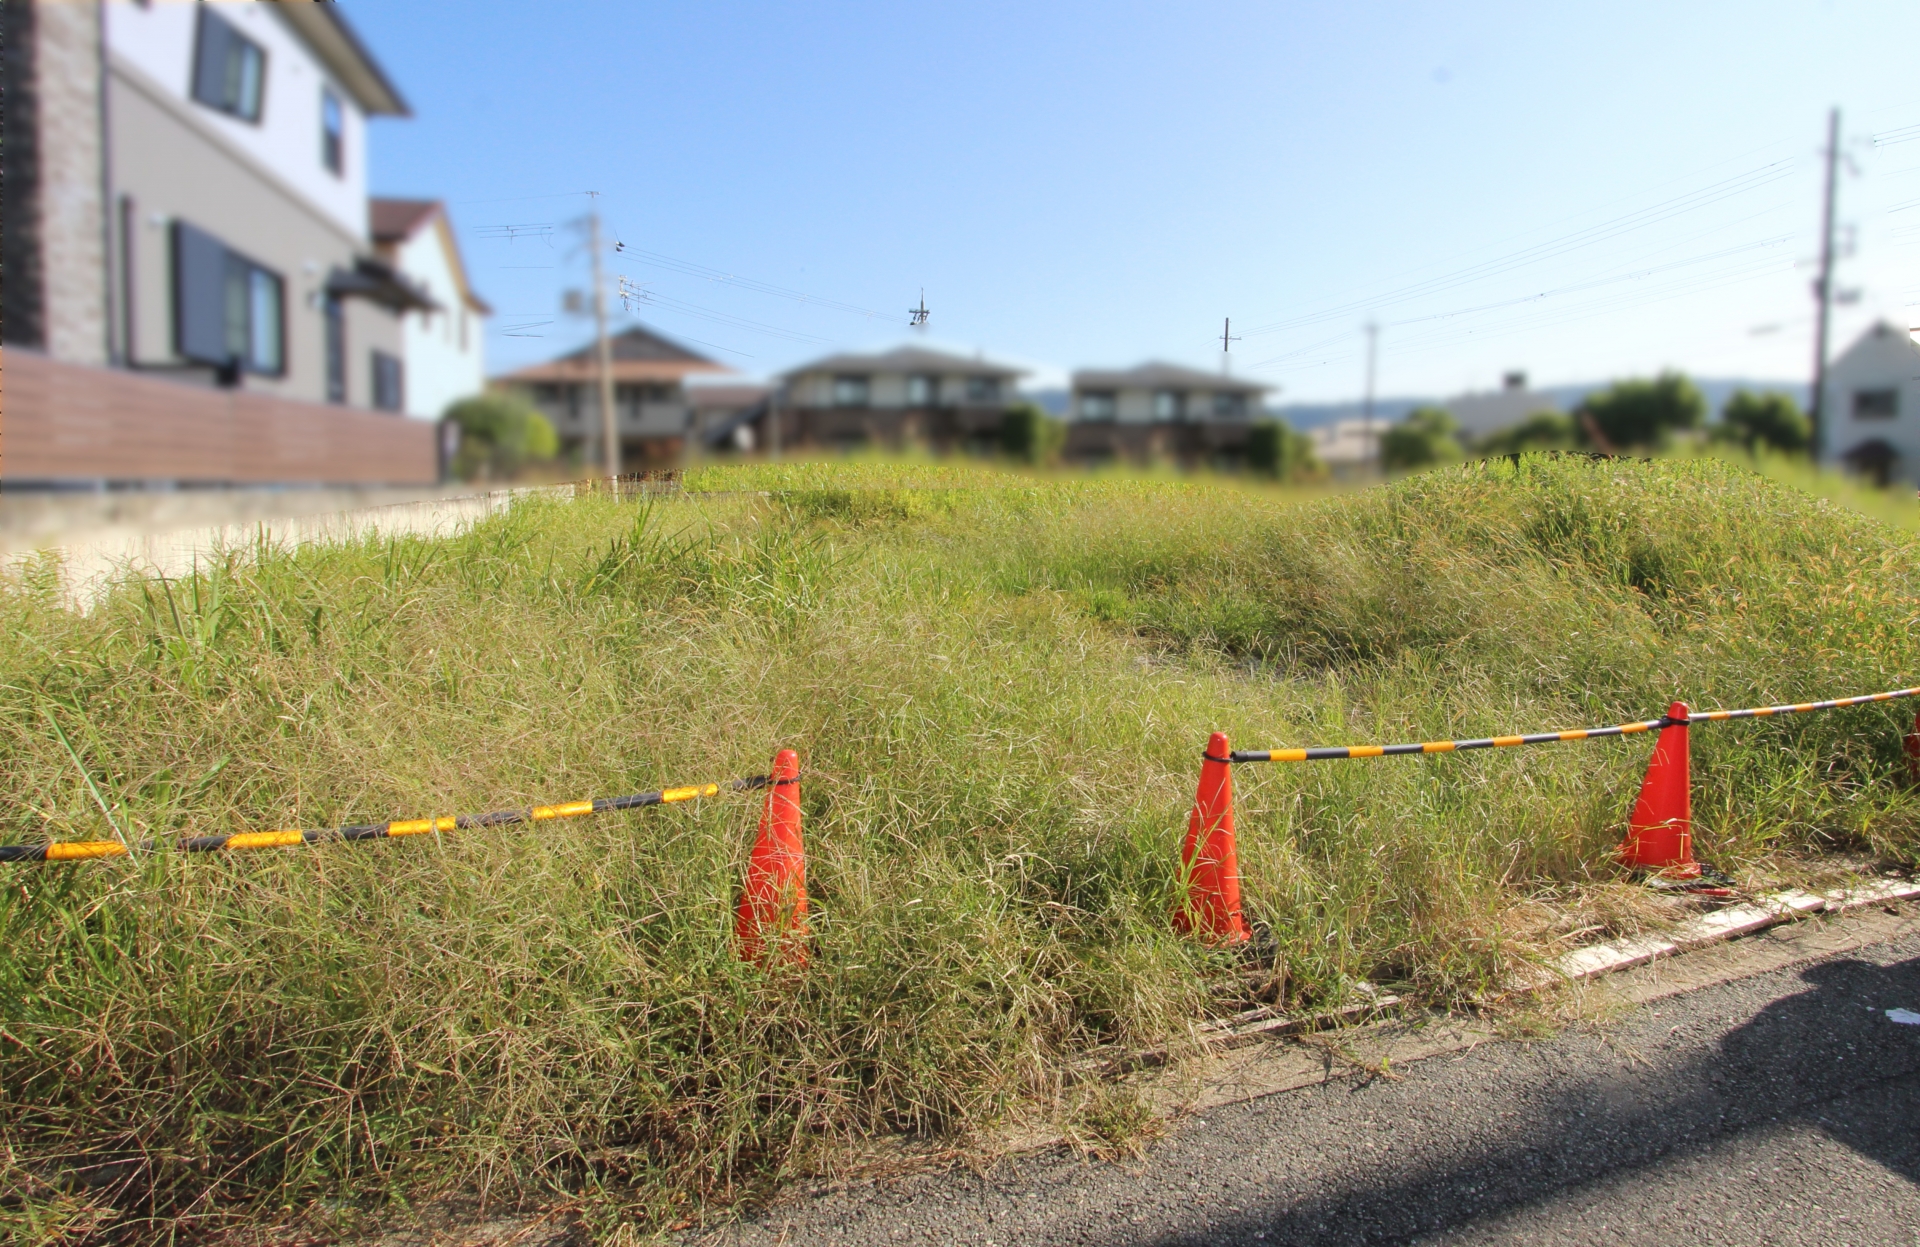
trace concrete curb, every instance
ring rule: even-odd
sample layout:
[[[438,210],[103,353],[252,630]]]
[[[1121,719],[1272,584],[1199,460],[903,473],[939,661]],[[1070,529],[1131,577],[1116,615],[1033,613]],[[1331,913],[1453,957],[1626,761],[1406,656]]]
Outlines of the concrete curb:
[[[1681,923],[1664,934],[1634,936],[1573,949],[1543,966],[1532,967],[1510,979],[1506,995],[1531,993],[1564,983],[1586,980],[1733,939],[1818,914],[1838,914],[1878,904],[1920,897],[1920,879],[1884,879],[1852,889],[1837,889],[1819,895],[1794,888],[1765,895],[1755,901],[1731,905]],[[1369,995],[1345,1006],[1303,1015],[1285,1015],[1268,1006],[1195,1026],[1194,1034],[1207,1049],[1232,1048],[1265,1039],[1370,1019],[1403,1003],[1397,995]],[[1147,1060],[1136,1059],[1136,1064],[1153,1064],[1150,1053]]]
[[[1840,889],[1818,895],[1795,889],[1765,895],[1752,902],[1732,905],[1686,921],[1661,936],[1639,936],[1591,945],[1567,953],[1513,984],[1516,991],[1536,990],[1563,981],[1578,981],[1622,970],[1822,913],[1836,914],[1877,904],[1920,897],[1920,882],[1912,879],[1887,879],[1852,889]]]

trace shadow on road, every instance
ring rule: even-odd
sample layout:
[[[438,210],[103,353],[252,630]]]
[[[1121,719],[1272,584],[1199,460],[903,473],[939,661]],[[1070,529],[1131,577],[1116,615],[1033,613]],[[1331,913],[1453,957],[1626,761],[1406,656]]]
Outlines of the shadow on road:
[[[1521,1105],[1520,1115],[1500,1122],[1498,1139],[1486,1136],[1485,1113],[1462,1113],[1457,1137],[1433,1143],[1372,1181],[1359,1180],[1321,1198],[1249,1211],[1217,1223],[1203,1236],[1184,1233],[1156,1240],[1165,1247],[1249,1240],[1262,1230],[1265,1243],[1394,1241],[1460,1227],[1597,1181],[1783,1124],[1806,1122],[1913,1183],[1920,1179],[1920,1027],[1892,1023],[1884,1011],[1898,1007],[1920,1010],[1920,957],[1886,967],[1854,959],[1824,962],[1802,972],[1810,989],[1772,1004],[1720,1040],[1715,1056],[1665,1068],[1643,1066],[1573,1083]],[[1390,1097],[1420,1093],[1412,1084],[1369,1087],[1366,1093]],[[1382,1102],[1373,1111],[1392,1113],[1396,1106]]]

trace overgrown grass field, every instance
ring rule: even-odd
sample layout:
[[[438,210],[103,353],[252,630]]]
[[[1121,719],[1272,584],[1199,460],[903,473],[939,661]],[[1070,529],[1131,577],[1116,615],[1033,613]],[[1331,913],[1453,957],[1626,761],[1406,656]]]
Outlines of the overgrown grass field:
[[[1611,462],[1539,457],[1436,471],[1376,490],[1316,500],[1209,482],[1029,478],[960,469],[815,466],[702,470],[680,498],[531,500],[454,538],[239,553],[190,582],[128,581],[87,613],[64,609],[48,578],[28,575],[0,594],[0,754],[12,787],[0,840],[137,839],[479,811],[762,773],[777,746],[801,750],[814,937],[807,971],[766,973],[733,957],[731,907],[758,809],[751,793],[598,818],[359,845],[6,868],[0,913],[0,1221],[19,1237],[199,1238],[243,1225],[334,1226],[451,1191],[510,1205],[554,1197],[661,1226],[759,1188],[870,1132],[963,1133],[1058,1101],[1070,1060],[1093,1049],[1177,1044],[1193,1020],[1247,1005],[1244,959],[1175,937],[1177,851],[1208,731],[1248,748],[1424,739],[1595,725],[1656,715],[1676,696],[1704,709],[1842,695],[1920,683],[1920,538],[1717,461]],[[1240,861],[1269,989],[1289,1008],[1342,999],[1363,978],[1449,1005],[1493,991],[1515,965],[1632,915],[1611,857],[1648,753],[1641,738],[1464,755],[1239,768]],[[1750,883],[1792,879],[1825,852],[1910,864],[1920,843],[1898,743],[1912,712],[1897,705],[1695,729],[1697,849]]]

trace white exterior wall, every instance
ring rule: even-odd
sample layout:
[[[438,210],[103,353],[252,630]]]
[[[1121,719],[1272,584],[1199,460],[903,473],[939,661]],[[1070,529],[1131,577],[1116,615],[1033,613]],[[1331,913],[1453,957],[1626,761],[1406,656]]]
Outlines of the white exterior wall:
[[[869,377],[869,406],[876,408],[901,408],[907,406],[907,379],[905,375],[889,373],[871,373]]]
[[[819,407],[832,405],[832,374],[806,373],[791,379],[782,398],[782,404],[803,407]]]
[[[1133,388],[1125,388],[1117,391],[1116,410],[1116,420],[1121,423],[1144,424],[1153,423],[1152,396],[1150,391]]]
[[[1129,424],[1149,424],[1157,422],[1154,415],[1154,397],[1162,387],[1146,388],[1135,386],[1117,387],[1111,390],[1098,385],[1073,388],[1068,419],[1075,421],[1087,419],[1081,413],[1081,395],[1088,391],[1115,394],[1115,422]],[[1202,387],[1183,386],[1164,387],[1185,394],[1184,421],[1197,423],[1214,422],[1213,406],[1216,390]],[[1257,392],[1230,390],[1225,392],[1244,395],[1245,409],[1243,419],[1250,421],[1260,418],[1264,409],[1261,395]]]
[[[1560,404],[1551,396],[1518,389],[1505,389],[1497,391],[1461,395],[1445,403],[1444,407],[1466,434],[1480,436],[1515,426],[1538,412],[1561,412]]]
[[[1901,457],[1891,470],[1896,478],[1912,482],[1920,481],[1920,348],[1904,328],[1884,323],[1869,330],[1828,367],[1825,409],[1828,414],[1822,461],[1836,465],[1854,448],[1876,439],[1887,442]],[[1857,418],[1854,414],[1854,397],[1857,391],[1891,389],[1899,392],[1898,413],[1894,418]]]
[[[407,415],[437,420],[450,403],[481,392],[485,386],[483,318],[462,298],[443,218],[436,217],[395,250],[396,267],[443,306],[437,311],[408,313],[403,322],[402,335]]]
[[[156,0],[144,6],[129,0],[108,0],[105,6],[107,43],[113,54],[142,71],[173,95],[223,138],[281,178],[356,240],[366,239],[366,120],[351,94],[331,79],[325,67],[267,5],[253,0],[232,0],[207,6],[264,49],[266,57],[260,120],[255,124],[194,102],[191,91],[199,5],[178,0]],[[331,86],[342,107],[344,138],[343,172],[337,176],[325,166],[322,151],[321,95],[323,86]]]

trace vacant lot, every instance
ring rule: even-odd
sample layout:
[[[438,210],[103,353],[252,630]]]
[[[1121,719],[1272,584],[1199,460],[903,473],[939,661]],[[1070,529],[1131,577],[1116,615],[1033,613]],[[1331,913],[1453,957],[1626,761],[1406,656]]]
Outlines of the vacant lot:
[[[0,906],[0,1192],[0,1219],[23,1235],[205,1235],[239,1223],[333,1225],[445,1190],[516,1202],[567,1192],[594,1216],[669,1221],[767,1182],[862,1132],[961,1131],[1060,1096],[1067,1059],[1088,1049],[1175,1041],[1194,1017],[1246,1005],[1245,963],[1172,936],[1178,840],[1209,729],[1247,748],[1524,732],[1653,716],[1677,695],[1703,708],[1877,691],[1920,678],[1920,539],[1721,463],[1536,459],[1439,471],[1374,491],[1318,500],[1202,483],[1034,479],[952,469],[812,466],[707,470],[671,501],[530,501],[456,539],[240,552],[193,581],[129,583],[91,614],[68,613],[32,575],[0,595],[0,757],[13,786],[4,839],[162,837],[484,810],[761,773],[777,746],[801,750],[816,941],[807,973],[766,975],[732,957],[730,907],[756,812],[754,798],[368,845],[9,869]],[[1482,993],[1517,961],[1658,916],[1608,863],[1647,753],[1632,739],[1457,756],[1241,769],[1241,860],[1250,915],[1262,926],[1262,997],[1308,1007],[1369,978],[1446,1004]],[[1696,806],[1702,855],[1751,882],[1799,879],[1824,852],[1913,861],[1920,805],[1902,787],[1899,705],[1695,730]]]

